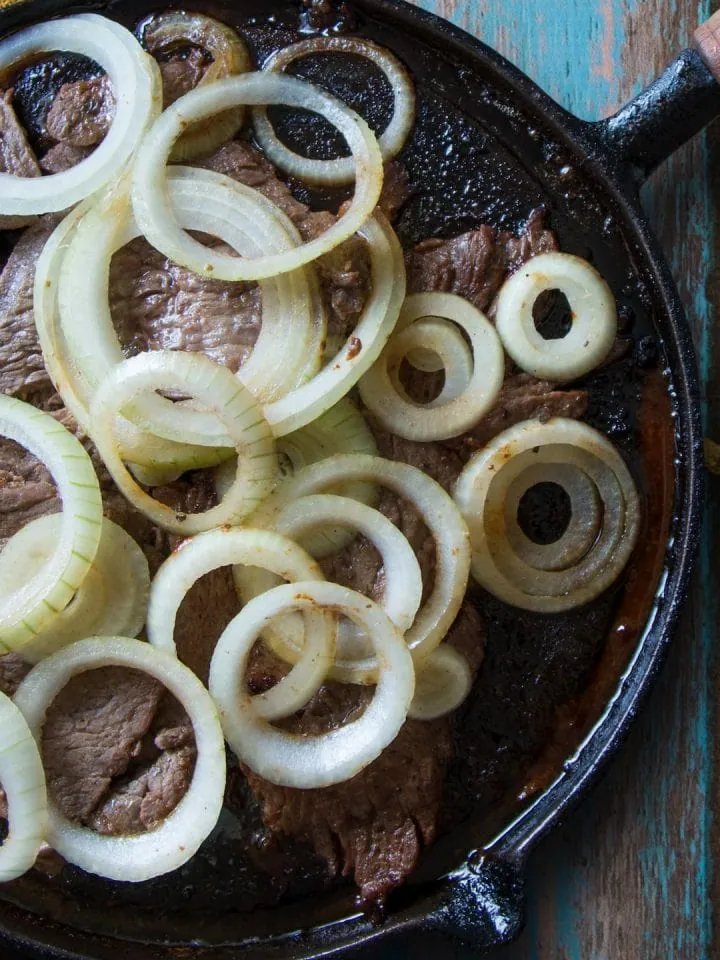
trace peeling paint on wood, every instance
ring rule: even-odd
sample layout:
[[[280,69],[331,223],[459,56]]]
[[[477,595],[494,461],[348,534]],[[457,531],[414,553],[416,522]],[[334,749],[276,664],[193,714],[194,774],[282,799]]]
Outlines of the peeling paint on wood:
[[[660,681],[620,756],[595,792],[564,828],[546,840],[530,862],[528,927],[518,943],[491,954],[498,960],[709,960],[720,955],[720,944],[713,938],[711,902],[719,903],[720,885],[712,872],[714,767],[713,652],[717,630],[720,587],[720,478],[712,478],[709,491],[704,546],[694,597]],[[566,108],[589,120],[609,115],[655,76],[689,42],[694,29],[718,4],[702,0],[415,0],[421,7],[440,14],[484,40],[522,68]],[[644,200],[672,267],[693,326],[706,393],[707,432],[720,441],[720,368],[716,333],[720,314],[719,232],[715,224],[720,187],[720,133],[712,130],[679,152],[647,185]],[[471,959],[469,953],[428,937],[370,952],[374,958],[412,957],[416,960]]]

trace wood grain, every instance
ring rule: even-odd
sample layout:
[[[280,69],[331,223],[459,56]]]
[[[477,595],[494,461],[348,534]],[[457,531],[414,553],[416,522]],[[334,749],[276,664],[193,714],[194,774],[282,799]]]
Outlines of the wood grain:
[[[713,937],[711,904],[720,902],[712,889],[714,704],[713,654],[720,592],[720,479],[712,479],[708,490],[705,535],[694,595],[661,678],[619,758],[593,795],[560,831],[548,838],[534,854],[530,865],[528,926],[518,943],[491,953],[498,960],[705,960],[720,956],[720,946]],[[504,0],[419,0],[421,6],[447,17],[509,57],[566,107],[589,120],[608,115],[646,84],[690,41],[695,27],[718,5],[696,0]],[[720,195],[720,134],[709,132],[681,150],[647,185],[644,198],[652,221],[670,261],[693,326],[706,393],[707,430],[720,439],[720,372],[716,336],[720,287],[716,217]],[[470,953],[426,939],[387,948],[386,957],[410,956],[419,960],[455,957],[470,960]]]

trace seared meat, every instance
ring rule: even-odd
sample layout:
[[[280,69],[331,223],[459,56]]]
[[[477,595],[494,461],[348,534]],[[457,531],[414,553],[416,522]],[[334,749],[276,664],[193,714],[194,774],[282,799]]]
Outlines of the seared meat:
[[[185,56],[175,56],[159,62],[163,85],[163,108],[167,108],[178,99],[196,87],[202,78],[207,68],[208,61],[203,52],[196,48],[192,48]]]
[[[30,670],[30,666],[17,654],[6,654],[0,658],[0,690],[8,696],[13,697],[20,684]]]
[[[259,333],[262,315],[262,299],[259,287],[255,284],[229,283],[205,279],[171,262],[156,251],[140,237],[119,251],[113,258],[110,277],[110,299],[113,318],[126,351],[131,354],[150,349],[158,350],[169,349],[204,352],[212,359],[236,372],[250,353]]]
[[[52,174],[62,172],[75,166],[91,154],[95,147],[87,147],[75,146],[65,142],[61,142],[50,148],[40,160],[40,165],[44,173]]]
[[[75,147],[87,147],[96,145],[104,138],[110,127],[115,111],[115,99],[111,82],[105,74],[88,80],[81,80],[63,85],[49,108],[45,122],[47,134],[56,141],[63,142]]]
[[[389,220],[394,221],[401,209],[414,193],[406,168],[397,161],[393,160],[386,164],[382,193],[378,205]]]
[[[553,233],[545,228],[543,211],[537,211],[532,214],[524,231],[518,236],[503,232],[499,234],[487,225],[450,239],[431,239],[423,241],[406,255],[409,293],[438,291],[454,293],[467,299],[480,309],[485,311],[490,306],[508,273],[512,272],[533,256],[559,249]]]
[[[12,90],[4,92],[0,91],[0,172],[5,172],[20,177],[35,177],[40,176],[41,172],[34,153],[27,140],[26,134],[19,122],[12,106]]]
[[[16,245],[0,277],[0,392],[34,402],[42,401],[54,391],[44,364],[35,326],[33,312],[33,288],[36,262],[57,221],[55,217],[43,217],[25,232]]]

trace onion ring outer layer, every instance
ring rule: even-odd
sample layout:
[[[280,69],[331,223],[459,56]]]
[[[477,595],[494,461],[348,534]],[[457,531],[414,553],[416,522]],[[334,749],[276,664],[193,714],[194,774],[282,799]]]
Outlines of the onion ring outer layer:
[[[86,55],[105,69],[112,83],[116,104],[114,119],[106,137],[90,155],[71,169],[53,175],[33,178],[21,178],[0,172],[0,215],[38,214],[63,210],[84,199],[121,174],[139,146],[147,127],[162,109],[161,79],[157,63],[145,53],[132,33],[113,21],[95,14],[80,14],[71,17],[39,23],[2,40],[0,44],[0,72],[4,75],[23,62],[40,54],[58,51]]]
[[[316,562],[293,541],[275,532],[240,528],[224,528],[206,532],[186,542],[163,563],[153,580],[148,617],[148,635],[151,643],[169,653],[177,654],[173,635],[178,611],[186,594],[200,577],[222,566],[239,564],[268,570],[285,580],[295,581],[324,580],[322,571]],[[307,644],[292,671],[267,692],[253,697],[254,708],[258,715],[270,720],[288,716],[305,705],[320,687],[334,659],[336,625],[334,619],[313,609],[307,611],[305,618]]]
[[[516,271],[504,284],[498,296],[496,326],[507,352],[521,369],[541,379],[565,382],[584,376],[600,364],[608,355],[617,334],[617,313],[614,297],[606,282],[591,265],[581,258],[568,254],[556,252],[533,257]],[[543,292],[558,289],[567,297],[572,313],[572,327],[565,336],[557,339],[545,339],[536,328],[533,313],[535,302]]]
[[[224,742],[216,708],[206,689],[194,674],[174,657],[141,641],[120,637],[93,637],[76,643],[45,659],[28,674],[15,695],[15,701],[24,714],[37,742],[41,742],[46,713],[55,698],[74,675],[110,665],[143,671],[162,683],[177,699],[187,712],[193,727],[197,752],[195,769],[188,791],[161,825],[143,834],[127,836],[105,836],[68,819],[52,798],[48,797],[49,819],[47,842],[69,862],[88,872],[116,881],[140,882],[171,872],[189,860],[215,827],[222,808],[226,776],[226,766]]]
[[[51,416],[22,401],[0,394],[0,436],[15,441],[41,460],[55,480],[62,502],[61,534],[57,546],[48,562],[21,586],[0,601],[0,653],[17,650],[40,633],[72,600],[93,562],[99,546],[102,526],[102,501],[97,477],[89,456],[77,438]]]
[[[383,159],[387,161],[396,156],[404,146],[415,120],[415,92],[408,71],[391,52],[367,40],[350,36],[323,36],[309,38],[279,50],[268,58],[263,65],[263,71],[275,72],[282,71],[295,60],[319,53],[344,53],[367,58],[382,72],[392,88],[394,96],[393,115],[387,127],[377,139]],[[279,140],[268,118],[266,108],[258,107],[253,112],[255,135],[266,156],[277,167],[307,183],[329,186],[343,185],[354,181],[355,171],[352,158],[342,158],[331,160],[313,160],[296,154]]]
[[[336,247],[359,229],[375,209],[382,189],[383,175],[382,157],[376,139],[362,119],[339,101],[313,86],[294,77],[264,73],[253,73],[222,80],[210,86],[197,88],[178,100],[161,115],[144,139],[135,162],[132,195],[133,206],[138,225],[152,245],[179,264],[201,275],[223,280],[255,281],[293,270],[309,263]],[[190,124],[241,104],[250,105],[284,104],[317,112],[336,126],[348,142],[356,165],[356,187],[353,199],[344,215],[322,235],[291,251],[252,259],[241,259],[209,250],[181,228],[172,214],[167,191],[167,162],[173,144]]]
[[[32,867],[48,834],[48,814],[45,776],[38,747],[26,720],[18,706],[0,691],[0,783],[7,797],[9,833],[0,846],[0,884],[16,879]]]
[[[377,758],[396,736],[405,721],[414,690],[414,673],[412,659],[401,634],[376,603],[338,584],[309,581],[302,583],[281,585],[251,600],[228,626],[218,642],[211,663],[209,687],[218,707],[228,742],[240,760],[269,782],[296,788],[321,788],[348,780]],[[301,737],[273,727],[257,715],[244,680],[250,652],[258,636],[276,615],[319,607],[348,617],[372,638],[379,667],[374,697],[358,720],[319,736]]]

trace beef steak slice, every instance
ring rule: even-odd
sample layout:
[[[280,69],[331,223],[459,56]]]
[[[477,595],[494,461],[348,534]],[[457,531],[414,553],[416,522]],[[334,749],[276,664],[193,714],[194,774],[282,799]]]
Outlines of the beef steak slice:
[[[12,104],[13,90],[0,91],[0,171],[20,177],[36,177],[41,175],[41,171],[34,153],[28,142],[24,129],[19,122]]]

